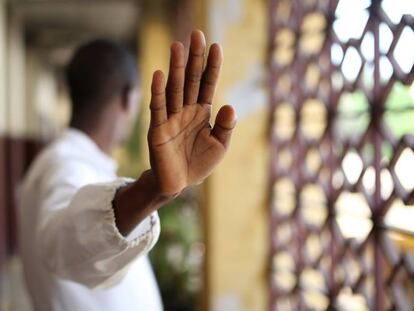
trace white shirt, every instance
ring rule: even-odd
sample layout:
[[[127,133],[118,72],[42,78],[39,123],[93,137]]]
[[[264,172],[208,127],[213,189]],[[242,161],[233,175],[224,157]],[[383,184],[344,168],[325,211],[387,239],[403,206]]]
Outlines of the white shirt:
[[[116,178],[116,163],[100,150],[88,136],[77,130],[69,129],[55,142],[44,150],[35,161],[28,173],[22,186],[19,223],[21,253],[23,261],[27,286],[32,298],[35,310],[42,311],[99,311],[103,310],[120,311],[158,311],[163,309],[155,278],[146,254],[156,243],[160,230],[158,214],[155,212],[139,224],[127,238],[123,237],[116,228],[112,202],[116,190],[131,180],[124,178]]]

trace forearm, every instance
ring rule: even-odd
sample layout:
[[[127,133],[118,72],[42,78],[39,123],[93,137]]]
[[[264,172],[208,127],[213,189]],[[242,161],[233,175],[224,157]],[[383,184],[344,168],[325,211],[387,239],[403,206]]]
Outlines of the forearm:
[[[115,219],[116,225],[119,231],[123,236],[127,236],[137,225],[167,202],[174,198],[162,195],[157,182],[153,173],[151,170],[143,172],[139,179],[119,189],[115,195],[113,202],[113,207],[115,215]]]

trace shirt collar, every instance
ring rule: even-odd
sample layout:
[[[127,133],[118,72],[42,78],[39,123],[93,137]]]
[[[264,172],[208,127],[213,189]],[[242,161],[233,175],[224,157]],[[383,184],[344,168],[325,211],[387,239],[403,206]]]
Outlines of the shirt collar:
[[[69,128],[65,130],[63,135],[72,141],[79,149],[87,154],[93,158],[93,161],[97,161],[102,168],[112,172],[116,172],[118,166],[115,160],[101,150],[95,142],[86,134],[84,132],[74,128]]]

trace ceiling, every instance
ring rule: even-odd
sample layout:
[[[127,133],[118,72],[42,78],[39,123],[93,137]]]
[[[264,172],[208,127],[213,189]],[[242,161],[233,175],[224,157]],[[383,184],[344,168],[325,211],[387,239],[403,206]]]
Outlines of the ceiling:
[[[86,40],[97,37],[111,38],[125,43],[134,49],[138,26],[139,2],[134,0],[30,0],[10,1],[10,14],[22,20],[27,45],[43,52],[51,62],[58,64],[66,62],[68,56],[75,46]]]

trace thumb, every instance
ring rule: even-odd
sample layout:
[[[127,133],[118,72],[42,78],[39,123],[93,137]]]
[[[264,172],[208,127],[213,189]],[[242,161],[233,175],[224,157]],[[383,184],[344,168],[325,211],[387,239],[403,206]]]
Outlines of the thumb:
[[[211,133],[214,137],[218,140],[226,147],[228,146],[232,133],[237,121],[236,113],[233,107],[229,105],[224,105],[219,111],[216,117],[214,126]]]

